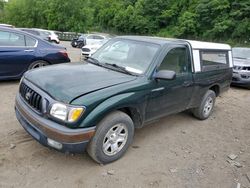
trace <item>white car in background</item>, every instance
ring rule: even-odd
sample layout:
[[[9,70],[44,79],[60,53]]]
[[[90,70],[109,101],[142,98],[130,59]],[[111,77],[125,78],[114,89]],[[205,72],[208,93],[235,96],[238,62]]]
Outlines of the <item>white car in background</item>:
[[[55,33],[55,31],[48,30],[42,29],[33,28],[33,30],[35,30],[41,33],[45,34],[49,36],[49,41],[51,42],[55,42],[53,43],[59,44],[60,42],[58,35]]]
[[[105,40],[97,41],[96,41],[92,43],[86,45],[82,47],[81,54],[82,54],[82,58],[85,59],[89,57],[93,54],[102,46],[110,39],[103,39]]]
[[[109,38],[109,36],[107,36],[99,34],[89,34],[87,35],[86,36],[86,45],[99,45],[101,44]]]
[[[58,35],[54,32],[56,31],[52,31],[48,30],[48,31],[50,34],[50,39],[51,41],[56,43],[59,44],[60,42]]]

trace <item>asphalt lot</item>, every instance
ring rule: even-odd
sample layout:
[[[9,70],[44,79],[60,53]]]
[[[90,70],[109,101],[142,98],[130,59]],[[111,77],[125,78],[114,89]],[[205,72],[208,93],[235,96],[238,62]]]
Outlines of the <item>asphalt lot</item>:
[[[135,188],[153,187],[186,188],[236,188],[238,183],[243,187],[250,188],[250,90],[238,88],[232,88],[222,96],[217,98],[215,110],[211,118],[205,121],[200,121],[192,117],[189,112],[185,112],[167,117],[136,131],[133,144],[123,158],[111,164],[103,166],[97,164],[86,154],[81,155],[63,154],[47,148],[34,141],[23,129],[15,118],[14,107],[14,99],[18,89],[18,81],[0,82],[0,187],[66,187],[104,187],[110,188],[114,187]],[[67,41],[62,44],[68,49],[71,61],[80,61],[80,50],[71,48]],[[230,160],[228,155],[233,154],[237,156],[236,159]],[[236,157],[232,155],[231,159]]]

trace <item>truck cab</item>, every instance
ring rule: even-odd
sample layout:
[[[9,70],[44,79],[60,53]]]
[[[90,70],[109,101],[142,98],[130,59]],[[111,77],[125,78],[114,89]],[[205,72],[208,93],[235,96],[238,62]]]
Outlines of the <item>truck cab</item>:
[[[126,36],[113,38],[105,44],[83,63],[73,63],[66,65],[52,66],[27,72],[21,81],[19,93],[17,94],[15,107],[17,118],[26,131],[38,141],[44,145],[63,152],[82,152],[86,149],[89,154],[96,162],[106,164],[121,158],[132,143],[135,128],[140,128],[149,123],[165,116],[190,109],[196,118],[203,120],[207,119],[212,114],[217,96],[229,89],[232,78],[232,54],[230,45],[197,41],[150,37]]]

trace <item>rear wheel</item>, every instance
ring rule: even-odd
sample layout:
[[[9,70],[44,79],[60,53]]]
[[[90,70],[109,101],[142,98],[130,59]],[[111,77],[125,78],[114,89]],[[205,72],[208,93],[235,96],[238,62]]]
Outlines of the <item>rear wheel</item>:
[[[45,61],[41,60],[37,60],[39,61],[36,61],[31,64],[30,65],[28,69],[29,70],[42,67],[49,65],[49,63]]]
[[[192,111],[194,116],[201,120],[205,120],[206,119],[211,115],[213,111],[216,98],[216,95],[214,91],[210,90],[208,90],[206,94],[203,97],[199,106],[199,107],[193,109]]]
[[[72,41],[71,44],[72,47],[75,48],[77,47],[77,42],[76,41]]]
[[[134,126],[133,122],[130,117],[126,114],[120,111],[115,111],[107,116],[97,125],[97,129],[95,135],[90,142],[87,150],[89,155],[97,162],[103,164],[109,163],[114,161],[122,157],[132,142],[134,134]]]
[[[51,42],[55,44],[60,44],[55,40],[51,40]]]

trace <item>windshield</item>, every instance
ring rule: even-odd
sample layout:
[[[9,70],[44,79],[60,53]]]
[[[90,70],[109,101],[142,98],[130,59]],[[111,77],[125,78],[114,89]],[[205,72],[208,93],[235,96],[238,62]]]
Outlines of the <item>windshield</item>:
[[[246,59],[250,59],[250,48],[234,48],[232,49],[233,53],[233,57],[236,58]]]
[[[145,42],[140,42],[131,40],[119,39],[114,39],[116,40],[111,40],[108,42],[95,53],[92,57],[93,58],[97,60],[102,64],[109,64],[116,65],[122,67],[127,71],[137,74],[141,74],[145,73],[151,63],[159,48],[159,45],[154,44]]]

